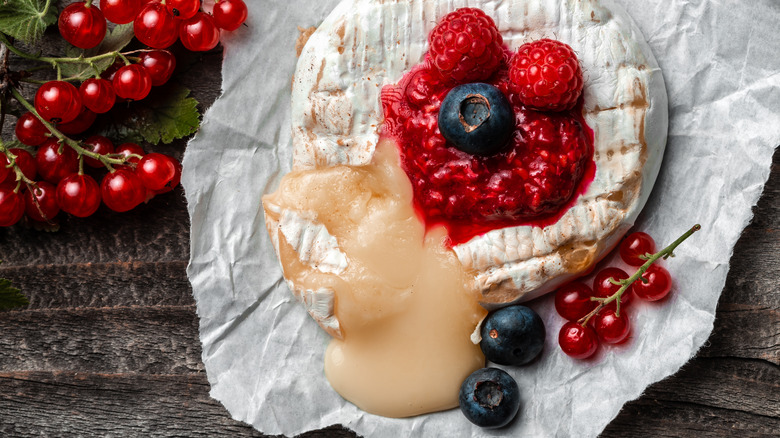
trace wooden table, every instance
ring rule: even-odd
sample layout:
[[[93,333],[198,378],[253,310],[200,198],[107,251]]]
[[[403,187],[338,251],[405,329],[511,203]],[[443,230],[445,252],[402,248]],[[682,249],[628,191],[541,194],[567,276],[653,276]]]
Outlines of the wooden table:
[[[196,309],[185,270],[189,256],[189,221],[181,188],[123,215],[102,208],[89,219],[63,218],[61,231],[51,234],[17,226],[0,230],[0,276],[11,280],[31,299],[28,308],[0,313],[0,436],[262,436],[248,425],[233,420],[221,404],[209,397],[209,386],[201,357]],[[728,278],[719,304],[714,332],[700,353],[676,375],[649,387],[642,398],[629,403],[603,433],[605,437],[646,436],[771,436],[780,430],[780,231],[780,153],[775,153],[771,177],[755,212],[755,218],[736,245]],[[206,109],[219,94],[221,53],[218,49],[202,55],[202,62],[176,74]],[[303,436],[354,437],[353,433],[336,426]],[[179,140],[170,145],[147,148],[181,157],[186,143]],[[8,140],[12,127],[9,120],[3,128],[3,138]]]

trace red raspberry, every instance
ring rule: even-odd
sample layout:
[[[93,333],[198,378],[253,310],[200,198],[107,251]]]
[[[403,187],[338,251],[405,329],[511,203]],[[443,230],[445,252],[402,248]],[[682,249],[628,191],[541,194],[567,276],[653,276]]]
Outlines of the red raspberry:
[[[540,110],[561,111],[573,108],[582,91],[583,85],[582,72],[575,53],[570,46],[555,40],[543,39],[522,45],[510,61],[509,72],[510,82],[514,92],[519,96],[522,103],[526,106]]]
[[[432,61],[443,77],[461,83],[484,80],[488,78],[497,70],[503,57],[503,40],[493,20],[482,11],[474,8],[460,8],[446,15],[431,32],[428,39]]]

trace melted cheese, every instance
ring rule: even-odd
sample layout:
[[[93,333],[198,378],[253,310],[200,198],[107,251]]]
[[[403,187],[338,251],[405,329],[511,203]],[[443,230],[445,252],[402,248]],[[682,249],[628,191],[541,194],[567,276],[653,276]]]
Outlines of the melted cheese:
[[[338,166],[292,173],[284,177],[278,191],[264,199],[270,232],[277,246],[285,277],[305,304],[308,297],[331,297],[332,307],[308,304],[309,312],[335,336],[326,352],[325,374],[336,391],[365,411],[389,417],[404,417],[456,407],[459,386],[470,373],[484,365],[484,358],[478,346],[468,338],[485,314],[470,286],[471,279],[453,252],[444,246],[445,230],[437,229],[425,234],[425,228],[413,210],[411,185],[400,166],[397,146],[389,140],[380,143],[371,163],[362,167]],[[290,222],[305,224],[311,237],[305,239],[287,229]],[[338,327],[328,326],[334,316],[338,322]],[[334,273],[333,264],[340,268]]]

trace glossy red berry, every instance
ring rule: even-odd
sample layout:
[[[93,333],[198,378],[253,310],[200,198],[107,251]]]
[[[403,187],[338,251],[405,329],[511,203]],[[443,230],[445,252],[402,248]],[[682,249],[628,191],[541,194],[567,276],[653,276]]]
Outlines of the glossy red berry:
[[[593,286],[593,292],[595,297],[607,298],[613,295],[619,290],[621,286],[614,284],[608,280],[612,278],[617,281],[629,278],[629,276],[626,272],[619,268],[613,267],[609,267],[598,272],[594,279]],[[622,293],[620,302],[621,308],[631,302],[633,295],[630,287]],[[606,308],[615,308],[616,306],[615,302],[611,302]]]
[[[598,337],[601,342],[613,344],[622,342],[627,338],[630,332],[630,320],[626,311],[621,308],[620,312],[620,316],[617,316],[614,309],[604,308],[594,317],[593,326]]]
[[[113,143],[107,137],[96,135],[88,138],[83,142],[83,147],[92,152],[103,155],[111,154],[115,151]],[[89,166],[95,168],[100,168],[104,167],[103,163],[93,158],[84,156],[84,162]]]
[[[131,64],[120,68],[116,73],[113,79],[112,84],[117,96],[131,100],[141,100],[148,96],[152,86],[151,78],[146,70],[143,66],[136,64]]]
[[[621,258],[624,262],[632,266],[641,266],[648,260],[644,260],[638,257],[647,254],[652,254],[656,253],[656,246],[654,241],[651,236],[643,232],[634,232],[627,236],[621,243],[619,247],[619,250]]]
[[[152,48],[163,49],[168,47],[174,43],[178,37],[178,27],[180,20],[178,20],[167,10],[166,6],[157,1],[153,1],[144,6],[137,16],[134,21],[134,32],[137,39],[144,44]]]
[[[656,264],[652,264],[642,276],[648,283],[644,283],[641,278],[634,282],[631,287],[634,293],[640,298],[649,301],[657,301],[666,297],[672,289],[672,279],[670,273],[664,268]]]
[[[509,72],[510,86],[524,105],[536,109],[544,111],[560,111],[573,108],[582,92],[583,86],[582,72],[576,55],[570,46],[558,41],[549,39],[543,39],[523,44],[509,62]]]
[[[78,157],[75,151],[67,145],[61,146],[56,139],[53,138],[48,140],[40,146],[36,154],[36,165],[38,172],[42,178],[51,183],[56,184],[65,177],[78,172]],[[62,153],[58,152],[61,147]]]
[[[25,210],[28,217],[35,221],[42,222],[46,222],[50,221],[59,213],[60,209],[56,199],[56,186],[45,181],[40,181],[36,183],[36,187],[31,187],[32,190],[25,191]]]
[[[103,203],[112,210],[118,212],[125,212],[134,208],[145,200],[146,193],[146,189],[137,175],[129,170],[120,169],[106,175],[101,182],[101,192]]]
[[[7,177],[13,173],[15,173],[12,168],[8,167],[9,162],[5,154],[0,154],[0,182],[4,182]]]
[[[82,100],[83,105],[92,111],[99,114],[109,111],[115,103],[116,97],[113,87],[110,81],[102,78],[91,78],[84,81],[79,88],[79,92]]]
[[[135,172],[138,176],[145,187],[154,191],[158,191],[163,189],[172,183],[176,173],[176,166],[173,159],[164,154],[156,153],[149,153],[142,158],[136,167]]]
[[[14,225],[21,219],[24,214],[25,209],[25,205],[23,197],[12,189],[6,188],[0,188],[0,227],[6,227]]]
[[[61,210],[78,217],[87,217],[95,213],[100,204],[100,189],[96,181],[91,176],[87,175],[72,174],[60,181],[57,185],[56,196],[57,202],[60,206]]]
[[[166,0],[166,5],[169,13],[178,19],[185,20],[194,16],[200,8],[201,4],[201,0]]]
[[[166,193],[172,191],[175,187],[179,185],[181,178],[182,167],[179,161],[171,157],[169,157],[172,163],[174,164],[175,172],[171,180],[160,190],[152,191],[153,194],[161,194]]]
[[[91,127],[97,116],[94,112],[85,107],[82,110],[78,117],[70,122],[58,124],[57,129],[61,132],[68,135],[73,135],[82,133]]]
[[[248,15],[248,10],[244,0],[218,0],[214,5],[213,11],[212,13],[217,27],[229,31],[233,31],[235,30],[244,23]]]
[[[562,326],[559,334],[558,341],[562,351],[569,356],[578,359],[585,359],[593,355],[596,351],[598,347],[598,341],[595,332],[589,327],[583,326],[575,322],[568,322]]]
[[[555,296],[555,308],[559,315],[570,321],[575,321],[585,316],[598,306],[598,302],[590,300],[593,295],[591,288],[581,282],[573,281],[559,288]]]
[[[130,156],[131,154],[136,155],[143,157],[145,153],[142,148],[138,145],[134,143],[125,143],[116,148],[116,153],[122,155],[126,157]],[[127,159],[127,162],[134,165],[137,165],[141,158],[130,157],[132,158]],[[124,165],[113,166],[118,169],[128,169],[132,170],[135,166]]]
[[[28,152],[22,149],[12,148],[8,151],[16,157],[15,162],[26,178],[31,180],[35,180],[37,173],[35,158]],[[0,187],[14,189],[17,187],[16,172],[10,169],[4,180],[0,181]]]
[[[146,0],[100,0],[100,8],[107,20],[117,24],[124,24],[132,22],[146,3]]]
[[[84,49],[89,49],[95,47],[102,41],[106,34],[106,20],[102,12],[94,3],[88,6],[83,2],[75,2],[65,7],[59,16],[58,23],[59,30],[63,38],[74,46]]]
[[[121,68],[125,66],[124,61],[118,59],[101,73],[101,78],[102,78],[110,82],[112,82],[115,76],[117,71]]]
[[[142,52],[140,56],[141,60],[140,63],[147,71],[151,78],[153,86],[159,86],[164,84],[171,78],[176,66],[176,58],[172,53],[166,50],[152,50],[154,51]]]
[[[498,68],[504,55],[502,46],[503,40],[492,18],[485,14],[482,10],[474,8],[461,8],[444,16],[432,31],[428,38],[431,56],[434,65],[444,78],[451,79],[460,83],[480,81],[489,78]]]
[[[215,24],[212,16],[203,12],[198,12],[190,19],[183,21],[179,29],[179,37],[181,42],[188,50],[195,51],[206,51],[214,48],[219,42],[219,37],[220,33]]]
[[[15,128],[15,134],[18,140],[24,144],[30,146],[36,146],[44,142],[48,137],[49,131],[37,117],[31,112],[27,112],[18,118]]]
[[[34,104],[36,110],[44,119],[54,123],[66,123],[75,119],[81,111],[82,107],[82,103],[78,89],[70,83],[62,81],[49,81],[40,86],[36,93]]]

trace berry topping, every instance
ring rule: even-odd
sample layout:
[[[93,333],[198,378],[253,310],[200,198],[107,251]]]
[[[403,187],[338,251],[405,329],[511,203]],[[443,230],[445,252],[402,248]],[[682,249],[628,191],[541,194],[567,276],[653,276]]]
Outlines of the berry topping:
[[[487,359],[497,364],[518,366],[527,364],[539,355],[543,349],[545,336],[545,326],[537,313],[528,307],[517,305],[503,308],[491,313],[484,321],[481,328],[481,339],[480,348]]]
[[[459,149],[470,154],[479,155],[491,155],[503,149],[507,144],[514,130],[514,116],[512,107],[502,92],[494,86],[483,83],[472,83],[458,86],[452,89],[445,98],[439,111],[438,122],[439,129],[444,138],[454,146]]]
[[[567,45],[558,41],[547,39],[542,39],[522,45],[510,60],[509,73],[512,88],[518,95],[522,103],[529,107],[541,110],[558,111],[567,110],[573,108],[582,92],[583,86],[582,71],[574,51]]]
[[[461,410],[468,420],[481,427],[488,428],[498,428],[507,425],[516,415],[519,410],[520,404],[519,389],[517,384],[513,378],[503,370],[495,368],[482,368],[472,373],[462,384],[459,393],[459,403]]]
[[[446,15],[431,32],[428,39],[433,63],[443,78],[453,80],[459,83],[486,80],[496,72],[504,55],[502,47],[504,41],[493,20],[481,10],[472,8],[460,8]]]
[[[591,300],[593,293],[590,287],[580,282],[571,282],[558,289],[555,296],[555,307],[558,314],[567,320],[571,321],[575,321],[585,316],[597,307],[598,302]]]
[[[559,333],[558,341],[562,351],[569,356],[576,359],[585,359],[593,355],[599,346],[596,334],[590,327],[584,326],[576,322],[567,322],[562,327]]]
[[[619,249],[621,259],[626,263],[632,266],[641,266],[648,260],[639,257],[656,253],[656,246],[654,241],[651,236],[643,232],[634,232],[626,237],[621,243]]]

